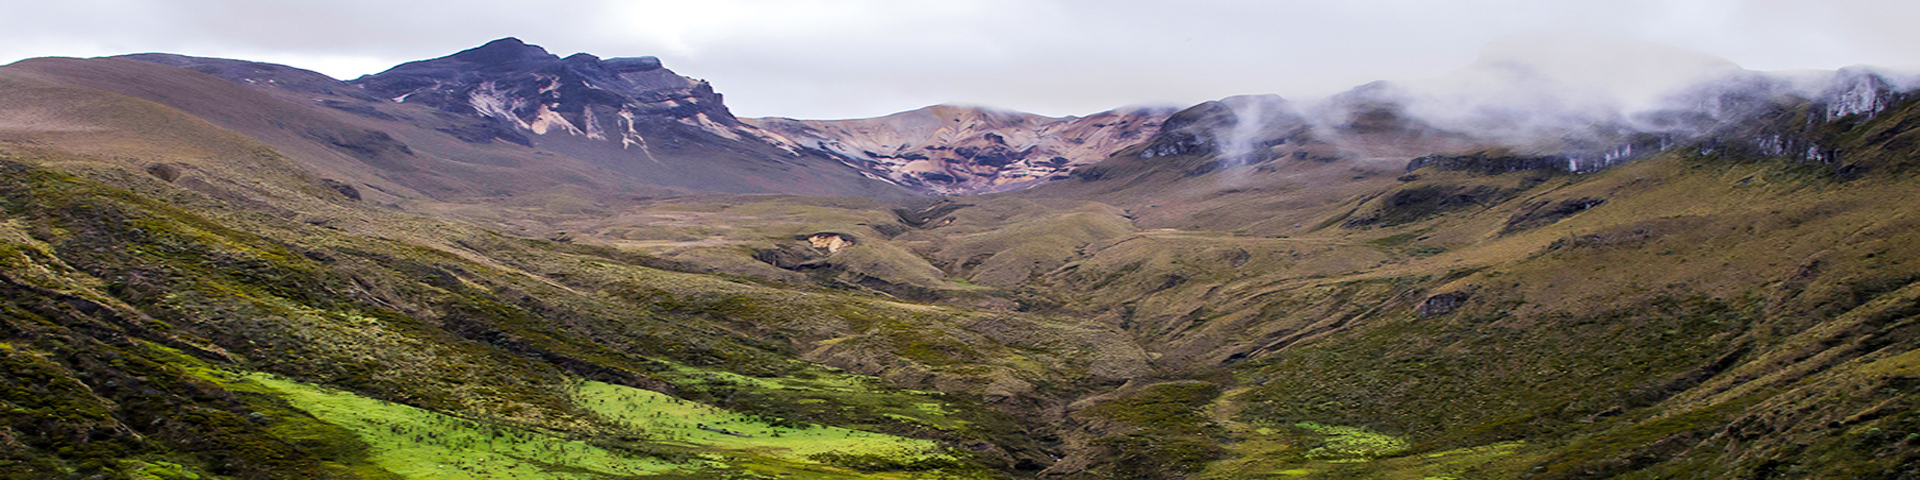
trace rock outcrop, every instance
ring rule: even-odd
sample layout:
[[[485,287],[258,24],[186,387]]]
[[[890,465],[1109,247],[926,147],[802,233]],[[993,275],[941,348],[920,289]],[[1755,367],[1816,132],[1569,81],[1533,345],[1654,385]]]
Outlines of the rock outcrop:
[[[392,102],[424,104],[451,113],[488,117],[536,135],[562,133],[619,143],[623,147],[648,148],[640,123],[646,120],[677,122],[732,139],[765,136],[735,119],[722,103],[722,97],[705,81],[684,77],[664,68],[657,57],[630,57],[603,59],[580,52],[563,58],[510,36],[445,57],[406,63],[377,74],[364,76],[349,83]]]

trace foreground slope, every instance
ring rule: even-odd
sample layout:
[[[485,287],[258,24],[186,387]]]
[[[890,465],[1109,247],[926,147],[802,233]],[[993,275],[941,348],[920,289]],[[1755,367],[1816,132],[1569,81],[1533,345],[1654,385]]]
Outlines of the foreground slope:
[[[1114,331],[1051,317],[910,304],[834,291],[681,272],[685,265],[612,249],[518,238],[371,206],[262,143],[163,105],[30,72],[9,71],[0,124],[4,200],[5,356],[5,476],[29,478],[208,474],[234,478],[440,478],[448,465],[419,465],[418,455],[446,458],[470,478],[522,478],[528,471],[567,479],[647,474],[707,479],[727,472],[838,477],[940,475],[983,476],[1044,466],[1054,446],[1021,433],[1042,424],[1050,401],[1131,374],[1143,361]],[[952,395],[900,387],[939,387]],[[669,413],[687,421],[660,422]]]

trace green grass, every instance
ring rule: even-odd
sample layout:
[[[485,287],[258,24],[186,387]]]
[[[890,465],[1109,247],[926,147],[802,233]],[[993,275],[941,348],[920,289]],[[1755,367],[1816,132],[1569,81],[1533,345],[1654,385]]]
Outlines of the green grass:
[[[821,454],[878,455],[897,457],[907,461],[924,459],[938,454],[936,442],[834,427],[808,425],[794,426],[777,426],[774,419],[729,411],[651,391],[598,382],[589,381],[581,384],[577,393],[580,406],[628,428],[649,440],[794,461],[807,461]]]
[[[132,480],[200,480],[207,477],[200,475],[181,465],[167,462],[149,462],[129,461],[127,465],[129,476]]]
[[[1319,444],[1305,453],[1307,458],[1325,460],[1361,460],[1394,455],[1404,452],[1409,448],[1408,441],[1362,428],[1346,426],[1324,425],[1311,422],[1301,422],[1294,425],[1322,437]]]
[[[1210,432],[1213,427],[1200,409],[1221,394],[1220,388],[1212,383],[1172,383],[1155,385],[1136,395],[1127,398],[1102,402],[1087,409],[1088,413],[1121,421],[1144,428],[1174,433],[1201,434]]]
[[[298,408],[320,419],[350,430],[371,446],[372,460],[382,468],[409,479],[583,479],[664,474],[678,470],[694,470],[711,466],[706,461],[693,459],[668,460],[639,451],[608,448],[545,431],[486,424],[407,406],[286,380],[266,374],[250,374],[243,379],[274,390]]]
[[[775,419],[729,411],[651,391],[591,381],[580,383],[576,397],[582,407],[620,427],[622,431],[588,436],[475,421],[260,374],[228,377],[225,382],[240,388],[256,387],[273,393],[321,421],[344,428],[367,444],[370,458],[380,468],[408,479],[583,479],[638,476],[701,476],[741,470],[781,475],[798,474],[808,478],[867,476],[839,468],[877,465],[879,470],[968,470],[954,458],[941,452],[937,442],[827,426],[777,426]]]
[[[1220,427],[1209,420],[1204,408],[1222,393],[1217,385],[1201,382],[1173,382],[1153,385],[1128,397],[1100,402],[1081,411],[1085,415],[1103,417],[1137,427],[1136,431],[1096,438],[1090,442],[1111,451],[1111,458],[1101,460],[1095,471],[1116,478],[1164,478],[1176,472],[1199,472],[1224,453],[1217,439],[1222,432]]]
[[[772,424],[787,426],[812,423],[831,424],[858,430],[881,431],[898,434],[912,432],[968,432],[984,421],[991,423],[996,419],[977,416],[977,407],[940,393],[892,387],[878,377],[850,374],[834,369],[817,367],[801,370],[779,377],[758,377],[705,368],[674,365],[659,374],[678,387],[682,396],[733,410],[780,418]]]

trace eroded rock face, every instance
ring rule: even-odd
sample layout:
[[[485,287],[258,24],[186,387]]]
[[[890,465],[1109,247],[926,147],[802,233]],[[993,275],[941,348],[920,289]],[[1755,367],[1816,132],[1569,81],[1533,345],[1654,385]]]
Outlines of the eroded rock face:
[[[1836,72],[1822,99],[1826,105],[1826,120],[1831,121],[1855,115],[1862,115],[1871,118],[1898,102],[1901,96],[1895,86],[1885,77],[1874,72],[1860,69],[1842,69]]]
[[[1472,295],[1468,292],[1461,291],[1436,294],[1425,299],[1415,310],[1419,316],[1424,317],[1443,315],[1449,313],[1463,305]]]
[[[815,233],[806,239],[812,247],[819,249],[825,249],[830,253],[836,253],[855,244],[853,237],[843,234],[829,232]]]
[[[799,120],[780,118],[748,119],[744,121],[794,142],[795,147],[839,158],[843,163],[910,188],[940,194],[968,194],[1015,190],[1066,177],[1073,168],[1103,160],[1117,151],[1152,137],[1172,110],[1155,108],[1123,108],[1082,117],[1055,117],[977,107],[941,105],[876,118],[847,120]]]
[[[830,267],[826,262],[827,257],[856,244],[856,239],[851,235],[832,232],[821,232],[809,235],[802,235],[795,238],[801,243],[783,243],[771,248],[757,250],[753,256],[757,260],[786,270],[803,271]]]
[[[484,116],[538,135],[563,133],[619,142],[625,146],[644,146],[646,140],[636,126],[641,117],[678,122],[712,131],[720,137],[754,135],[753,129],[738,122],[723,105],[721,98],[706,81],[683,77],[665,68],[655,56],[602,59],[582,52],[563,58],[510,36],[445,57],[406,63],[377,74],[365,76],[350,82],[366,91],[395,102],[425,104],[451,113]]]

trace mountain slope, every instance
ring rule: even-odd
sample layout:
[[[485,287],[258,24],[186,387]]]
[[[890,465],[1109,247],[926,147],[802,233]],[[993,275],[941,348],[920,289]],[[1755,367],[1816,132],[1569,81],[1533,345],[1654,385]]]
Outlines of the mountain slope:
[[[1152,132],[1062,179],[1014,192],[919,199],[714,194],[648,184],[612,158],[564,152],[623,151],[629,143],[586,127],[629,116],[652,148],[679,138],[727,171],[804,141],[727,119],[711,92],[644,59],[559,58],[512,40],[348,83],[250,62],[149,55],[143,59],[39,59],[0,69],[0,445],[0,477],[442,478],[456,470],[469,478],[1674,478],[1904,478],[1920,474],[1920,243],[1914,170],[1920,97],[1884,75],[1850,69],[1804,85],[1753,75],[1699,86],[1670,109],[1592,121],[1564,135],[1513,142],[1432,122],[1387,86],[1361,87],[1326,106],[1303,107],[1275,96],[1232,97],[1171,113]],[[787,124],[823,145],[973,143],[1047,120],[990,111],[940,108],[884,120]],[[752,182],[805,177],[793,166],[764,176],[717,180],[753,193]],[[866,160],[794,149],[830,165]],[[1128,130],[1084,124],[1090,137]]]
[[[778,134],[803,148],[820,151],[904,185],[941,194],[975,194],[1020,189],[1063,178],[1074,168],[1099,162],[1120,149],[1138,142],[1155,133],[1169,111],[1151,108],[1124,108],[1081,117],[1056,118],[977,107],[940,105],[869,119],[839,120],[748,119],[748,123]]]
[[[194,77],[194,72],[169,73],[113,63],[109,60],[38,60],[18,65],[67,76],[69,82],[133,95],[180,108],[309,159],[340,158],[311,168],[344,176],[380,178],[410,189],[403,198],[466,203],[485,196],[495,202],[514,194],[573,196],[590,203],[618,202],[620,198],[701,192],[800,193],[823,195],[907,195],[905,191],[824,158],[805,155],[733,119],[711,88],[641,59],[600,60],[584,54],[563,59],[514,39],[503,39],[452,56],[410,63],[349,83],[289,67],[241,61],[146,54],[126,57],[218,75],[234,86],[144,85],[141,78]]]
[[[1051,446],[1015,433],[1056,394],[1110,381],[1141,363],[1111,332],[1054,318],[903,304],[883,299],[667,271],[685,266],[610,249],[510,238],[472,227],[372,207],[321,181],[265,145],[160,104],[100,90],[73,87],[30,72],[8,70],[0,120],[5,218],[5,352],[7,477],[212,474],[238,478],[389,478],[421,474],[391,461],[398,450],[437,449],[462,456],[482,451],[421,432],[395,436],[395,420],[450,435],[513,438],[526,449],[585,453],[485,460],[502,475],[561,464],[586,477],[624,472],[608,464],[655,465],[648,472],[701,478],[721,469],[855,478],[874,473],[937,470],[964,476],[1041,464]],[[672,394],[674,404],[728,409],[726,431],[802,435],[822,424],[926,438],[928,442],[837,430],[835,442],[857,434],[880,444],[919,444],[914,450],[849,448],[843,458],[741,447],[735,436],[683,425],[632,425],[630,415],[655,412],[638,388]],[[971,392],[951,398],[913,391],[795,357],[893,378],[893,383]],[[611,398],[579,386],[589,380],[614,385]],[[1080,366],[1065,372],[1034,368],[1034,362]],[[376,417],[338,417],[342,404]]]
[[[1314,160],[1315,148],[1348,153],[1299,116],[1276,115],[1242,138],[1265,149],[1228,156],[1239,103],[1274,100],[1239,99],[1177,113],[1162,134],[1068,180],[1013,194],[968,197],[898,209],[890,226],[865,219],[862,241],[904,245],[950,277],[967,280],[1019,308],[1084,318],[1121,329],[1151,353],[1154,374],[1068,404],[1064,457],[1046,476],[1107,478],[1241,478],[1274,475],[1338,478],[1464,477],[1663,478],[1693,471],[1728,477],[1895,477],[1911,473],[1915,393],[1907,364],[1914,342],[1912,221],[1912,129],[1920,104],[1894,91],[1892,107],[1828,118],[1832,99],[1775,95],[1692,139],[1604,169],[1567,168],[1567,157],[1489,148],[1394,159],[1353,155]],[[1767,148],[1754,131],[1824,146],[1818,152]],[[1130,206],[1122,211],[1087,198]]]
[[[905,193],[885,182],[868,179],[834,161],[791,149],[787,142],[735,120],[708,83],[676,75],[651,57],[601,59],[584,53],[562,58],[510,37],[449,56],[409,63],[352,81],[353,85],[395,103],[416,104],[470,119],[485,120],[493,132],[456,131],[464,140],[488,142],[494,139],[519,140],[646,182],[700,191],[832,195],[897,195]]]
[[[1658,478],[1692,471],[1727,477],[1901,475],[1911,462],[1910,432],[1915,394],[1901,356],[1913,350],[1911,298],[1914,253],[1905,247],[1913,188],[1905,142],[1917,104],[1908,100],[1884,114],[1810,123],[1796,112],[1823,112],[1825,105],[1801,99],[1777,105],[1788,113],[1773,128],[1807,129],[1801,138],[1833,147],[1828,158],[1707,148],[1676,151],[1597,173],[1575,176],[1558,169],[1483,169],[1473,164],[1514,158],[1482,154],[1455,170],[1429,163],[1385,187],[1307,210],[1314,215],[1284,236],[1265,238],[1200,231],[1147,231],[1086,247],[1087,255],[1041,278],[1032,289],[1067,309],[1107,313],[1159,355],[1160,368],[1237,372],[1216,391],[1183,400],[1200,424],[1146,422],[1121,406],[1171,393],[1154,387],[1083,403],[1085,455],[1056,468],[1116,475],[1169,458],[1198,458],[1185,468],[1203,477],[1239,478],[1264,472],[1327,478],[1423,477]],[[1123,188],[1198,182],[1191,166],[1221,159],[1204,156],[1138,164],[1147,173],[1048,189],[1121,182]],[[1129,441],[1170,445],[1159,455],[1129,455]],[[1188,225],[1247,225],[1190,218]]]

